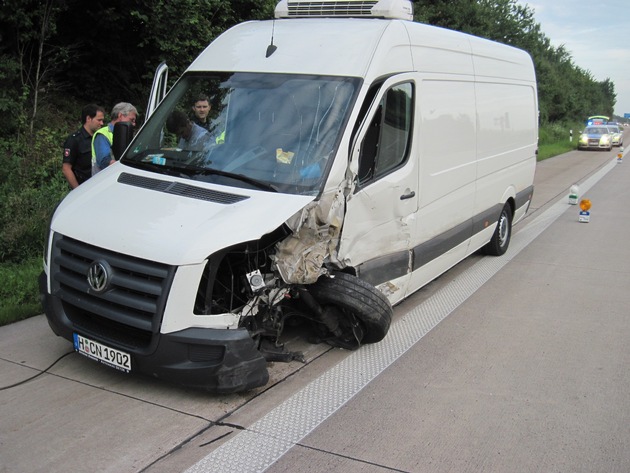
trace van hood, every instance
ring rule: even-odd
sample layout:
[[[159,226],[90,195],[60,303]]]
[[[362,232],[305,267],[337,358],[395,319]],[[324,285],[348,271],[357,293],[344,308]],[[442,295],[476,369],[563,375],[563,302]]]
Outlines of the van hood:
[[[246,241],[255,240],[274,230],[314,199],[314,197],[275,193],[210,184],[151,173],[126,167],[119,162],[98,174],[71,192],[59,206],[51,223],[51,229],[64,235],[96,246],[125,254],[171,265],[198,264],[218,250]]]

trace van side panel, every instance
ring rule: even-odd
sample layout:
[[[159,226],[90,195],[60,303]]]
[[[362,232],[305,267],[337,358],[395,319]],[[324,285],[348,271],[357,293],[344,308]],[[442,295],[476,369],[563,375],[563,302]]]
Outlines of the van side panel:
[[[515,222],[525,214],[531,195],[536,162],[537,134],[537,100],[534,69],[531,59],[525,52],[467,35],[450,36],[448,30],[443,36],[434,30],[432,40],[427,37],[426,30],[409,25],[415,67],[423,79],[418,88],[418,118],[421,122],[418,137],[420,182],[416,238],[412,250],[412,273],[406,294],[409,295],[487,243],[492,236],[501,209],[508,199],[516,206]]]
[[[436,79],[422,80],[419,86],[418,105],[419,134],[415,137],[419,151],[416,157],[419,162],[419,207],[412,250],[413,256],[413,272],[406,295],[410,294],[465,257],[468,239],[473,235],[471,218],[476,188],[476,139],[475,86],[472,77],[461,76],[449,79]]]
[[[538,107],[535,70],[530,56],[524,51],[499,45],[480,38],[470,37],[477,83],[478,125],[478,186],[475,212],[482,212],[495,202],[502,204],[514,198],[515,208],[513,223],[517,222],[524,216],[529,204],[533,190],[532,185],[535,171],[538,136]],[[492,229],[488,229],[475,237],[471,244],[470,253],[483,245],[492,234]],[[497,193],[503,194],[497,200]]]
[[[525,51],[480,38],[468,35],[474,60],[475,74],[478,80],[484,80],[485,78],[500,79],[503,81],[518,81],[524,84],[536,84],[535,72],[531,58]]]
[[[424,208],[454,193],[455,199],[466,198],[471,206],[452,212],[452,221],[447,221],[444,214],[435,222],[426,222],[422,226],[430,227],[429,233],[438,232],[453,226],[453,221],[462,221],[463,216],[469,216],[472,209],[472,198],[474,194],[474,182],[476,178],[476,145],[475,83],[471,80],[423,80],[419,85],[417,118],[420,122],[419,133],[416,137],[418,143],[419,153],[417,157],[421,164],[420,175],[420,208]],[[425,239],[421,228],[420,241]]]
[[[503,204],[512,198],[514,210],[514,222],[518,221],[525,213],[529,200],[524,200],[521,194],[530,188],[534,177],[536,162],[537,136],[537,119],[536,92],[534,86],[530,84],[501,83],[497,82],[478,82],[476,86],[478,134],[477,159],[477,187],[473,214],[478,215],[499,204]],[[482,235],[477,235],[471,243],[471,252],[484,245],[492,234],[494,222],[490,213],[486,223],[492,226]]]
[[[434,73],[472,76],[474,72],[472,58],[472,52],[468,36],[457,32],[416,23],[406,23],[414,65],[414,69],[420,73]]]

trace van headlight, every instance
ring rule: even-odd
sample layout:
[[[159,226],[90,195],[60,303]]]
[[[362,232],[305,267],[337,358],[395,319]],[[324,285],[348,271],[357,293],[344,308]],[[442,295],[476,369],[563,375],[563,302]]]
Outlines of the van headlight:
[[[43,256],[43,263],[45,267],[48,267],[48,263],[49,247],[50,241],[52,241],[51,234],[50,226],[49,225],[48,230],[45,239],[44,249]]]
[[[47,231],[44,244],[44,256],[43,260],[46,267],[48,266],[49,245],[52,240],[52,221],[54,217],[55,213],[61,202],[60,200],[55,206],[52,210],[48,219],[48,224],[46,228]]]

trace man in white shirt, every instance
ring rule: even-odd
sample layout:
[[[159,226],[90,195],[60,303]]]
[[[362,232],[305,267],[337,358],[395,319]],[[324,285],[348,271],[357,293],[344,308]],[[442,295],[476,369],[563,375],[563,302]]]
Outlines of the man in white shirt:
[[[175,109],[166,120],[166,127],[168,131],[175,134],[179,138],[178,147],[183,150],[196,151],[200,151],[207,147],[212,141],[210,133],[205,129],[194,123],[181,111]]]

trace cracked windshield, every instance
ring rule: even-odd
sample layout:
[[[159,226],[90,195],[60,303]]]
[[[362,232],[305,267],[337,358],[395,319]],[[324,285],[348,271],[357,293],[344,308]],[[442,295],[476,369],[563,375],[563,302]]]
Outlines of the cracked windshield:
[[[359,85],[359,79],[332,77],[237,73],[218,76],[187,75],[175,85],[141,131],[122,161],[128,165],[156,172],[226,185],[305,195],[315,195],[319,192],[334,155]]]

